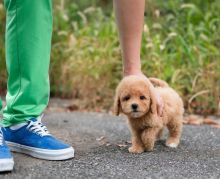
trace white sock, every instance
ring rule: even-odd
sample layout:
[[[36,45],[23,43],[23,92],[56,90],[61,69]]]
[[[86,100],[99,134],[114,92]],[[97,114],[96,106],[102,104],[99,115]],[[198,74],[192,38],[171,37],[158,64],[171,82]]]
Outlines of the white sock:
[[[19,129],[27,124],[27,122],[23,122],[25,123],[21,123],[16,125],[10,126],[11,131],[12,130],[16,130]]]

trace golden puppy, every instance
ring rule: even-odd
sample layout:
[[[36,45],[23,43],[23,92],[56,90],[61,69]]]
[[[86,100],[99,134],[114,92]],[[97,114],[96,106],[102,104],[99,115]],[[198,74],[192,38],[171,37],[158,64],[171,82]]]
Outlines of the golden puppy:
[[[184,110],[182,100],[176,92],[165,82],[161,80],[154,78],[146,79],[142,77],[134,76],[128,76],[123,79],[118,86],[116,90],[115,102],[114,103],[114,109],[117,116],[120,113],[124,113],[128,118],[128,122],[131,130],[132,136],[132,145],[129,149],[129,152],[134,153],[141,153],[145,151],[152,151],[154,147],[154,144],[157,138],[159,138],[162,134],[164,125],[168,128],[169,132],[169,137],[166,142],[166,145],[170,147],[177,147],[179,143],[182,129],[182,122]],[[162,116],[158,118],[157,112],[155,96],[155,91],[160,94],[162,98],[164,103],[164,107]],[[153,89],[153,85],[156,87]]]

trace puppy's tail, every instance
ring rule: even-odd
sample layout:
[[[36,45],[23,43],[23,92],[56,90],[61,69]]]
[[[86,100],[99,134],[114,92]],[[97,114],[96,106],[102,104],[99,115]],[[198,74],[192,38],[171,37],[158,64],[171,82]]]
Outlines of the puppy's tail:
[[[149,77],[150,82],[155,86],[164,87],[169,87],[169,85],[164,81],[157,78],[155,78],[151,77],[150,79]]]

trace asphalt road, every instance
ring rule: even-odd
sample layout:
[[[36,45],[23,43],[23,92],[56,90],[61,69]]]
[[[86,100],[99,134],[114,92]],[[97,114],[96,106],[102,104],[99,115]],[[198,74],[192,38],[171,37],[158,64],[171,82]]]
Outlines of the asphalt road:
[[[128,153],[128,149],[130,136],[124,117],[117,117],[105,114],[91,113],[83,113],[75,112],[73,113],[50,113],[46,114],[44,121],[47,125],[51,133],[73,145],[76,151],[75,159],[60,162],[52,161],[46,161],[32,158],[26,155],[14,153],[15,167],[14,172],[1,174],[0,178],[13,178],[17,179],[42,178],[47,178],[51,179],[55,178],[104,178],[102,179],[111,178],[156,178],[197,178],[201,179],[214,178],[220,178],[220,129],[214,128],[207,126],[184,126],[182,140],[178,149],[171,149],[164,146],[164,140],[157,142],[154,152],[139,154],[132,154]]]

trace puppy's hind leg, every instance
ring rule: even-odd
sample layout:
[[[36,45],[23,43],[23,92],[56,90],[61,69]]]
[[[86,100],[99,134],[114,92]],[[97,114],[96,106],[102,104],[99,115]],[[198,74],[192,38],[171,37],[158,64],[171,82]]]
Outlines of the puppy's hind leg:
[[[166,142],[166,146],[173,148],[176,148],[179,144],[182,131],[182,116],[179,116],[177,117],[169,123],[168,124],[167,126],[169,131],[169,137]]]

